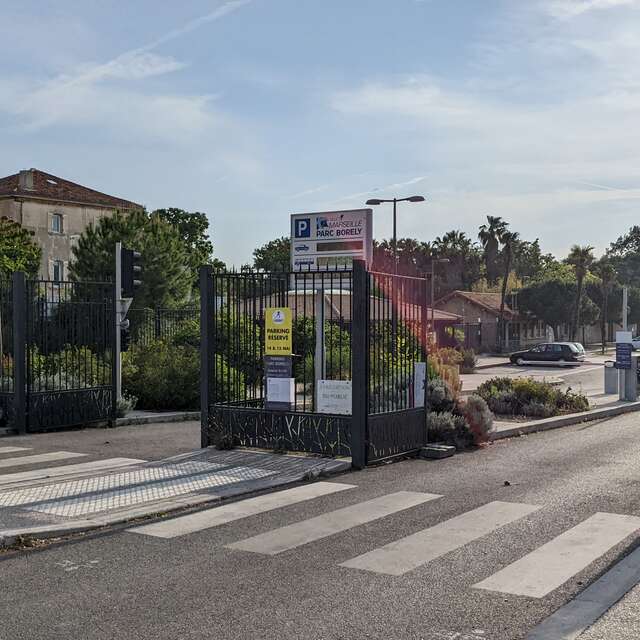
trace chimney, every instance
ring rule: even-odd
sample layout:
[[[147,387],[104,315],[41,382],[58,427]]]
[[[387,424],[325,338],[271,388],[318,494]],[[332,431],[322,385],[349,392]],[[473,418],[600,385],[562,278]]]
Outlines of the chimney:
[[[28,170],[21,170],[19,174],[19,191],[34,191],[34,172],[33,168]]]

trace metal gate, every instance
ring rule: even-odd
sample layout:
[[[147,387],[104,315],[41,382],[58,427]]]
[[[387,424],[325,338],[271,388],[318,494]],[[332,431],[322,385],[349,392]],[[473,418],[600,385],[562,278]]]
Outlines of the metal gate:
[[[218,443],[337,456],[351,456],[355,467],[419,449],[426,441],[424,390],[425,361],[426,327],[426,280],[365,271],[364,263],[355,262],[352,269],[299,272],[214,272],[207,266],[200,271],[201,315],[201,364],[202,446]],[[293,345],[292,374],[295,395],[287,411],[267,408],[264,359],[265,335],[265,310],[271,307],[288,307],[293,317]],[[327,413],[319,403],[318,381],[349,381],[352,400],[349,413]]]
[[[10,284],[0,284],[0,303],[2,339],[2,365],[0,369],[0,406],[3,410],[2,426],[20,432],[37,432],[115,419],[115,406],[113,357],[115,345],[114,287],[112,283],[82,282],[60,282],[25,279],[24,273],[15,273]]]

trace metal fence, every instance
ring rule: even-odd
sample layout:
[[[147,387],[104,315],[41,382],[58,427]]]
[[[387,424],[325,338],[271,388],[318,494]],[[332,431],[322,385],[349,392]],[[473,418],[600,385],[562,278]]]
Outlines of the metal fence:
[[[169,309],[131,308],[128,313],[130,324],[132,342],[137,345],[146,346],[157,340],[170,340],[186,327],[194,323],[199,323],[200,309],[196,307],[178,309]]]
[[[355,466],[416,450],[426,442],[426,419],[424,405],[424,379],[427,367],[416,364],[425,361],[426,329],[426,280],[365,271],[364,264],[356,262],[352,270],[269,273],[215,273],[203,267],[200,278],[201,310],[201,387],[203,447],[227,437],[239,445],[352,457]],[[294,400],[287,411],[267,408],[264,357],[265,333],[265,310],[270,307],[289,307],[293,320],[293,351],[291,376],[294,380]],[[352,400],[350,413],[327,413],[319,406],[318,383],[327,380],[350,381]]]
[[[27,281],[22,273],[15,273],[10,287],[3,287],[4,295],[0,294],[0,308],[6,309],[2,320],[5,369],[10,369],[10,382],[2,382],[3,403],[11,408],[5,415],[5,426],[20,431],[41,431],[113,419],[115,415],[114,372],[113,368],[115,340],[114,287],[112,283],[80,282]],[[11,352],[6,349],[7,340],[12,346]]]
[[[6,427],[13,418],[14,367],[13,346],[13,320],[12,297],[12,284],[10,280],[0,280],[0,427]]]

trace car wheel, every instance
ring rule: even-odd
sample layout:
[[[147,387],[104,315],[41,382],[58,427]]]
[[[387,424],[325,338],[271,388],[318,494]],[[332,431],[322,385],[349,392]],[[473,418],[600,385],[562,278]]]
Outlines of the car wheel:
[[[518,357],[515,362],[517,366],[522,366],[524,365],[524,361],[523,358],[519,357]]]
[[[559,367],[560,366],[564,366],[566,364],[566,360],[563,358],[562,358],[558,360]]]

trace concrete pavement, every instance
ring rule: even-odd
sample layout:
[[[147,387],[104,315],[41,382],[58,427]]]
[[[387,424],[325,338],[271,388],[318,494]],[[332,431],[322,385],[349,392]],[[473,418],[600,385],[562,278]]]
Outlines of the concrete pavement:
[[[340,485],[301,502],[294,494],[277,493],[281,502],[268,508],[260,501],[243,510],[242,501],[202,512],[197,523],[185,516],[158,521],[161,534],[121,528],[32,552],[3,554],[0,566],[6,587],[0,605],[0,638],[15,640],[107,638],[162,639],[238,638],[319,639],[357,638],[449,640],[523,640],[533,628],[577,595],[640,542],[640,502],[636,491],[640,457],[637,418],[628,416],[497,443],[486,449],[435,462],[413,460],[349,474],[323,484]],[[537,589],[524,595],[513,575]],[[399,563],[371,565],[376,556],[388,563],[395,553]],[[582,539],[593,541],[588,548],[572,542]],[[501,573],[524,562],[520,570]]]

